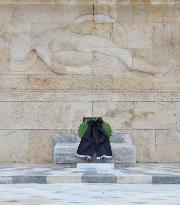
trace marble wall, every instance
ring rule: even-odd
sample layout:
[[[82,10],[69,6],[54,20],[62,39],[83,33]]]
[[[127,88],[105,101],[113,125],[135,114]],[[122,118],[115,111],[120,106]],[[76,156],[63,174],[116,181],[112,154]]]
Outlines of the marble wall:
[[[84,116],[102,116],[106,120],[110,122],[115,132],[131,133],[133,137],[133,142],[137,147],[137,162],[180,162],[180,26],[180,0],[174,0],[0,0],[0,117],[0,162],[18,162],[47,163],[52,162],[52,139],[53,133],[64,132],[70,132],[77,129],[79,124]]]

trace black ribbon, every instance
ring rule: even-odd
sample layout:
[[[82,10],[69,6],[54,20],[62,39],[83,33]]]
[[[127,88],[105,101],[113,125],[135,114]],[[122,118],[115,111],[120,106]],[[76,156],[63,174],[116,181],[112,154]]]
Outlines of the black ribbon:
[[[102,127],[103,121],[103,119],[99,117],[99,119],[98,117],[95,121],[95,119],[91,119],[87,121],[88,126],[91,127],[96,127],[94,126]]]

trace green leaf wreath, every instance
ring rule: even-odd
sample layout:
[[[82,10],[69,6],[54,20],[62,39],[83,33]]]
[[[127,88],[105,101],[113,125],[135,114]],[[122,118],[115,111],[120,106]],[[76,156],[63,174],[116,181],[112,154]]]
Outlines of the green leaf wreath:
[[[87,121],[89,120],[85,120],[85,121],[81,123],[78,130],[78,134],[81,139],[84,135],[88,127]]]
[[[85,120],[85,121],[81,123],[78,129],[78,134],[81,139],[84,135],[88,127],[88,123],[86,122],[89,120]],[[104,121],[102,125],[102,128],[105,133],[108,137],[109,138],[113,137],[112,136],[112,129],[109,123],[108,123]]]

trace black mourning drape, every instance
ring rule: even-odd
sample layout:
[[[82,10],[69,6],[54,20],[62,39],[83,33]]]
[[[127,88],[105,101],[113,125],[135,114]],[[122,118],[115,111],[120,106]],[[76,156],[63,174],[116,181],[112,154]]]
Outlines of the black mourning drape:
[[[100,118],[94,119],[90,119],[87,121],[88,127],[83,137],[82,137],[77,151],[77,155],[80,157],[86,157],[90,159],[93,155],[95,152],[96,154],[97,159],[105,158],[109,158],[112,157],[112,153],[111,148],[110,141],[106,133],[102,130],[103,119],[99,117]]]

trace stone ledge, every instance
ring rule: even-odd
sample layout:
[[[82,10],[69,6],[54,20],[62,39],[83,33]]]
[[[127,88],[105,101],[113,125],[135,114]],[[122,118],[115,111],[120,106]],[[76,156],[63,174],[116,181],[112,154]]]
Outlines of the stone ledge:
[[[83,163],[87,161],[85,161],[75,156],[77,150],[78,144],[79,143],[57,143],[57,144],[54,149],[54,162],[57,164],[66,164]],[[106,162],[111,163],[122,164],[120,163],[126,164],[130,166],[134,166],[136,161],[135,156],[135,147],[133,146],[126,145],[115,143],[111,143],[112,150],[113,154],[113,156],[111,159],[107,159]],[[91,162],[95,162],[98,163],[98,159],[97,161],[94,157],[91,161]]]
[[[71,133],[62,133],[60,134],[55,134],[53,138],[54,150],[54,162],[57,164],[70,164],[83,163],[87,161],[85,161],[77,157],[76,154],[80,139],[79,138],[77,134]],[[123,134],[117,133],[112,136],[111,140],[111,144],[113,156],[111,159],[106,159],[105,162],[119,164],[124,164],[128,166],[134,166],[136,162],[136,150],[135,146],[132,145],[132,136],[128,134]],[[90,162],[91,163],[96,163],[101,162],[94,157],[93,158]]]
[[[114,5],[118,4],[119,5],[156,5],[167,5],[180,4],[180,3],[178,0],[164,1],[155,0],[147,1],[132,1],[124,0],[126,1],[110,0],[112,1],[106,0],[97,1],[95,0],[58,0],[0,0],[0,4],[15,4],[19,5],[23,4],[32,5],[32,4],[39,5],[48,4],[52,5],[57,4],[91,4],[89,5],[97,4],[102,5],[100,4]]]
[[[67,168],[62,167],[64,166],[54,165],[45,165],[47,166],[39,165],[32,165],[0,164],[1,173],[0,171],[0,184],[20,184],[35,183],[39,184],[70,183],[107,183],[130,184],[180,184],[180,164],[145,164],[137,164],[137,166],[132,168],[119,167],[119,168],[103,170],[95,169],[89,169]]]

